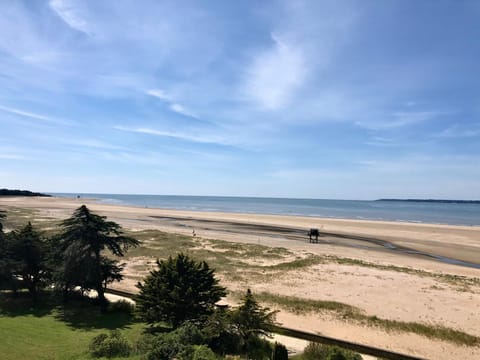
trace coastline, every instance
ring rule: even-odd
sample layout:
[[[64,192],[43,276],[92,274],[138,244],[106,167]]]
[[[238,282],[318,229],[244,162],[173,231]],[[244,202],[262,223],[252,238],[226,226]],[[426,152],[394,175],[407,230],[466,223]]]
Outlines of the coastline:
[[[480,226],[480,208],[479,204],[465,203],[424,202],[398,201],[314,199],[276,198],[245,197],[203,196],[145,195],[120,194],[82,194],[87,199],[94,199],[102,204],[155,208],[170,210],[246,214],[257,214],[306,217],[311,218],[377,221],[437,224],[468,226]],[[78,195],[65,193],[51,194],[69,199],[77,198]]]
[[[258,234],[239,236],[225,234],[221,227],[230,227],[234,224],[264,225],[292,229],[306,234],[298,241],[276,239],[282,242],[288,241],[288,246],[301,246],[308,240],[307,233],[310,228],[318,228],[322,232],[332,233],[344,237],[352,237],[351,241],[325,238],[323,244],[340,247],[348,247],[352,250],[361,250],[365,244],[354,238],[367,237],[393,244],[394,246],[435,255],[478,264],[480,263],[480,226],[457,225],[354,219],[326,218],[303,216],[239,213],[167,209],[127,205],[107,204],[94,198],[34,197],[0,197],[0,205],[15,206],[33,209],[48,217],[65,218],[77,207],[84,204],[118,222],[124,227],[134,230],[157,229],[190,235],[195,227],[198,235],[199,226],[198,222],[218,222],[216,230],[206,226],[200,235],[229,240],[251,242],[253,238],[258,239]],[[385,253],[383,247],[373,246],[365,249]],[[189,225],[180,222],[183,221],[197,222]],[[273,244],[276,243],[264,238],[264,242]],[[415,257],[411,253],[408,257]]]
[[[220,275],[221,282],[234,294],[249,288],[257,294],[267,293],[282,296],[295,296],[306,300],[339,302],[357,308],[366,316],[374,316],[391,321],[412,322],[452,328],[480,337],[479,269],[444,263],[433,259],[390,250],[377,243],[358,240],[359,237],[370,237],[387,241],[397,245],[469,260],[480,260],[480,227],[361,220],[331,219],[292,216],[186,211],[104,204],[93,199],[39,198],[0,198],[0,209],[23,209],[24,219],[35,219],[37,226],[66,218],[80,205],[85,204],[93,211],[120,224],[133,235],[142,237],[142,248],[131,252],[126,259],[125,279],[114,287],[120,290],[136,291],[135,284],[145,276],[155,263],[155,257],[167,256],[156,239],[158,229],[170,239],[184,239],[190,242],[190,247],[174,247],[174,251],[198,251],[208,261],[215,261],[214,254],[236,253],[238,257],[225,264]],[[285,326],[339,338],[427,358],[448,359],[452,353],[466,359],[477,359],[480,355],[480,346],[469,347],[408,332],[391,331],[343,319],[330,312],[296,313],[270,303],[271,308],[280,310],[277,320]],[[258,268],[275,266],[279,261],[294,262],[302,259],[321,259],[306,266],[272,272]],[[322,236],[318,244],[310,244],[306,233],[312,226],[341,236]],[[245,257],[237,251],[231,250],[250,246],[260,251],[257,256]],[[261,257],[265,249],[275,249],[286,254],[280,259]],[[235,304],[235,296],[227,298],[228,303]],[[196,231],[196,238],[192,240],[192,230]],[[244,267],[236,268],[238,262]]]

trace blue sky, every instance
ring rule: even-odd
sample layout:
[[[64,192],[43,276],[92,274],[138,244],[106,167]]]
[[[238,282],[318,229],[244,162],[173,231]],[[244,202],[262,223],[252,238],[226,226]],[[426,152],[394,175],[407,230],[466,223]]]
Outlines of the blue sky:
[[[78,192],[261,196],[363,199],[385,197],[480,198],[480,1],[407,1],[367,1],[93,1],[73,0],[25,1],[2,0],[0,6],[0,186],[52,192]]]

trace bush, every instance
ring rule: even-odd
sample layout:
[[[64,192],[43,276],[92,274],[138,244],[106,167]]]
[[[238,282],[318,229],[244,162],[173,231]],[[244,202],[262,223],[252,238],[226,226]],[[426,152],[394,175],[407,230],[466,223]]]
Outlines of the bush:
[[[194,360],[217,360],[218,358],[216,355],[208,346],[204,345],[198,345],[193,347],[194,349],[191,359]]]
[[[310,343],[305,349],[303,355],[303,359],[308,360],[362,360],[361,355],[355,352],[348,350],[335,346],[327,345],[316,343]]]
[[[136,308],[140,318],[149,324],[155,324],[161,322],[167,322],[176,327],[189,320],[198,321],[213,313],[217,303],[226,293],[226,289],[220,286],[214,272],[206,262],[197,262],[183,254],[179,254],[174,258],[170,257],[166,260],[157,262],[158,269],[153,271],[145,278],[143,283],[138,283],[139,293],[136,298]]]
[[[131,315],[134,313],[135,309],[135,304],[127,300],[120,300],[118,301],[109,303],[108,307],[108,311],[111,312],[116,312],[125,313]]]
[[[90,354],[94,357],[105,357],[109,358],[116,357],[125,357],[129,356],[132,350],[131,346],[126,339],[122,336],[118,330],[112,330],[108,335],[104,333],[100,334],[93,338],[90,344],[89,348]]]
[[[286,347],[282,344],[277,342],[275,342],[272,353],[272,360],[288,360],[288,351]]]
[[[174,358],[190,360],[194,357],[196,346],[204,343],[205,341],[203,335],[197,326],[189,322],[169,333],[163,333],[156,335],[151,335],[147,334],[142,337],[137,344],[137,348],[140,353],[145,353],[148,360],[169,360]],[[199,356],[205,353],[205,349],[200,350]]]
[[[253,360],[270,360],[272,353],[272,344],[268,341],[257,336],[251,336],[247,341],[245,345],[247,358]]]

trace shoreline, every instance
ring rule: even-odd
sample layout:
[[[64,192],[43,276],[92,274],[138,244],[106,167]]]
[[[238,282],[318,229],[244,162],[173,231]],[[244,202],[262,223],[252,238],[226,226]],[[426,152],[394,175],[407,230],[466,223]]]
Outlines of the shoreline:
[[[169,207],[145,206],[134,204],[106,201],[105,199],[88,197],[81,198],[57,196],[53,195],[50,199],[71,200],[91,202],[101,205],[119,207],[142,209],[150,209],[159,210],[167,212],[176,212],[190,214],[190,213],[212,215],[228,215],[228,214],[244,216],[255,216],[278,217],[310,219],[317,221],[337,221],[371,223],[388,224],[422,225],[435,227],[442,226],[462,228],[476,228],[480,229],[480,224],[455,224],[439,222],[410,221],[406,220],[391,220],[379,218],[349,217],[323,216],[295,213],[290,214],[282,213],[278,213],[230,211],[205,210],[197,209],[188,209]],[[300,200],[309,200],[307,199],[297,199]],[[376,202],[381,200],[372,200]],[[348,200],[340,200],[343,201],[350,201]],[[352,200],[355,201],[362,201],[360,200]]]
[[[307,231],[317,227],[324,236],[321,236],[321,246],[327,245],[337,247],[397,254],[413,258],[430,258],[429,261],[454,264],[458,261],[474,264],[473,268],[480,264],[480,226],[453,225],[443,224],[399,222],[356,219],[345,219],[282,215],[183,210],[113,204],[107,204],[94,198],[38,197],[0,197],[0,205],[24,207],[38,210],[47,217],[62,218],[69,216],[74,209],[84,204],[118,222],[123,226],[132,230],[161,229],[191,236],[194,227],[199,235],[222,239],[231,239],[249,242],[260,237],[278,242],[283,239],[289,242],[287,246],[298,246],[302,247],[301,243],[308,243]],[[244,226],[256,226],[255,231],[245,231]],[[261,227],[268,227],[269,235]],[[284,234],[292,231],[297,234]],[[234,233],[229,238],[228,233]]]
[[[366,318],[375,317],[392,322],[423,324],[430,327],[438,325],[480,337],[479,319],[480,269],[449,264],[423,257],[386,249],[382,244],[357,239],[363,237],[377,239],[421,251],[474,261],[480,260],[480,227],[301,217],[273,215],[186,211],[104,204],[91,199],[0,197],[0,209],[12,211],[10,229],[34,219],[34,225],[47,230],[57,226],[59,220],[69,217],[75,209],[84,204],[96,213],[118,223],[131,235],[142,241],[142,246],[131,250],[124,259],[126,264],[123,281],[113,287],[118,290],[135,291],[135,286],[155,265],[155,259],[184,251],[210,262],[218,271],[220,280],[233,296],[228,300],[235,302],[235,294],[249,288],[256,294],[269,294],[280,301],[295,297],[304,302],[338,303],[353,307]],[[282,306],[280,302],[267,303],[270,307],[279,311],[278,320],[284,326],[400,352],[416,354],[426,358],[449,359],[449,354],[454,353],[465,359],[476,359],[480,354],[480,347],[465,346],[411,332],[379,327],[343,318],[340,313],[325,310],[296,312]],[[309,243],[307,232],[312,226],[334,235],[323,236],[318,244]]]
[[[193,196],[135,195],[131,194],[84,194],[86,199],[97,201],[102,204],[120,206],[131,206],[139,208],[153,208],[178,211],[208,212],[242,214],[254,214],[330,219],[349,220],[398,222],[441,225],[472,226],[480,226],[480,217],[472,216],[471,204],[450,204],[454,206],[467,206],[464,219],[454,214],[446,212],[444,207],[437,209],[435,205],[446,205],[442,203],[427,203],[434,206],[430,209],[426,210],[421,207],[409,209],[399,208],[388,206],[379,210],[374,204],[383,202],[379,200],[344,200],[310,199],[270,198],[245,197]],[[49,193],[54,196],[67,199],[77,199],[74,194],[62,193]],[[431,214],[435,214],[439,211],[443,216],[439,217]],[[232,204],[224,199],[235,199]],[[411,211],[415,216],[409,215]],[[254,201],[258,199],[258,204]],[[408,204],[409,202],[401,201]]]

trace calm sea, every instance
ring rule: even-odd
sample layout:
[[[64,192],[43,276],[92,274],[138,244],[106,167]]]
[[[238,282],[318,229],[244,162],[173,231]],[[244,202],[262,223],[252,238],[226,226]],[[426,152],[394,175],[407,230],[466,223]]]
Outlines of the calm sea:
[[[71,197],[79,196],[87,198],[94,198],[103,203],[183,210],[202,211],[291,215],[336,218],[397,221],[452,224],[459,225],[480,225],[480,204],[432,203],[347,200],[307,199],[272,198],[241,197],[201,196],[135,195],[105,194],[82,194],[52,193],[56,196]]]

